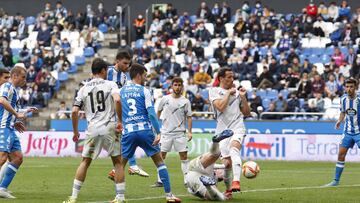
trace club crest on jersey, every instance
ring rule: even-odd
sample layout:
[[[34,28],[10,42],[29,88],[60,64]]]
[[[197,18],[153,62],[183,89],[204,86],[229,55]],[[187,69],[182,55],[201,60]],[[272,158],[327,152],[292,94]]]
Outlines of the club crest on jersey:
[[[355,109],[351,108],[350,108],[346,110],[346,114],[350,116],[353,116],[357,114],[357,111]]]

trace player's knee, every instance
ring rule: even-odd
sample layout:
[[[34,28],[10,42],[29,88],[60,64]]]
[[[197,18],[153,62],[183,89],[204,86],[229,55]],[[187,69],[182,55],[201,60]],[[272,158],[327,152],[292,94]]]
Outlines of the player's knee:
[[[338,161],[345,161],[346,153],[339,153],[338,157]]]
[[[223,159],[223,163],[226,169],[230,169],[232,166],[232,164],[231,159]]]
[[[0,165],[3,165],[7,160],[7,156],[6,155],[4,156],[0,156]]]
[[[23,156],[21,155],[20,155],[13,157],[13,158],[11,162],[17,165],[18,166],[20,166],[23,162]]]

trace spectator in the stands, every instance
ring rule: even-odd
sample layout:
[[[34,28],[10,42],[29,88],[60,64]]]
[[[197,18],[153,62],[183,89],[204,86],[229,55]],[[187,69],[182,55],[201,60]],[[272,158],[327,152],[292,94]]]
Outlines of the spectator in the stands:
[[[336,2],[331,2],[329,7],[328,8],[328,20],[331,22],[335,22],[339,15],[339,8],[336,4]]]
[[[289,112],[296,112],[300,111],[300,102],[296,95],[296,92],[292,92],[291,94],[290,92],[290,97],[287,101],[287,107],[286,111]]]
[[[278,95],[278,97],[274,102],[276,111],[279,112],[285,112],[287,109],[287,102],[286,100],[280,92]]]
[[[339,7],[339,19],[341,20],[345,19],[350,20],[351,18],[351,9],[346,0],[343,0],[340,6]]]
[[[317,15],[318,8],[317,8],[316,4],[314,4],[313,0],[310,0],[310,2],[308,6],[306,8],[307,15],[313,17],[311,18],[315,18]]]
[[[41,28],[38,33],[37,38],[38,44],[41,46],[46,47],[50,46],[51,38],[50,30],[47,25],[46,23],[42,23],[41,26]]]
[[[59,13],[60,14],[65,17],[67,16],[67,10],[63,5],[61,1],[57,1],[56,3],[56,7],[54,13],[55,11],[55,15],[56,17]]]
[[[197,17],[204,20],[210,20],[211,16],[211,12],[205,1],[203,3],[202,1],[200,7],[197,12]]]
[[[202,42],[205,46],[206,45],[210,42],[211,38],[211,36],[210,32],[206,29],[203,21],[200,21],[198,25],[196,30],[195,33],[194,37],[198,40]]]
[[[274,84],[274,80],[271,71],[270,73],[268,69],[265,65],[263,68],[263,71],[257,79],[257,88],[259,89],[263,89],[272,88]]]
[[[360,57],[359,53],[356,57],[356,58],[351,70],[351,76],[355,78],[360,78]]]
[[[307,73],[303,73],[300,81],[299,82],[297,90],[297,96],[298,98],[302,98],[307,99],[311,94],[312,89],[311,82],[308,77],[308,75]]]
[[[175,9],[171,3],[168,3],[167,6],[165,13],[165,17],[168,18],[174,18],[172,17],[177,16],[177,9]]]
[[[70,114],[69,112],[70,110],[66,105],[65,101],[62,101],[61,100],[60,105],[57,111],[57,118],[60,119],[68,119],[70,118]]]
[[[200,93],[197,93],[191,102],[192,110],[192,111],[196,112],[200,112],[204,110],[204,107],[206,103],[204,99],[202,97]]]
[[[200,66],[200,67],[199,71],[194,74],[194,83],[198,85],[199,87],[199,88],[203,89],[207,87],[211,82],[211,78],[210,75],[205,72],[203,66]]]
[[[324,81],[319,74],[317,74],[314,76],[314,80],[311,85],[312,87],[312,93],[314,97],[316,93],[318,93],[323,94],[325,89],[325,83]]]
[[[344,61],[345,57],[343,53],[341,53],[340,48],[336,47],[334,50],[334,54],[332,55],[332,59],[336,60],[335,61],[335,64],[338,66],[340,66],[343,61]]]
[[[222,21],[222,22],[226,23],[230,22],[232,14],[231,16],[231,9],[227,2],[225,1],[224,0],[222,7],[220,15],[220,17]]]
[[[332,74],[331,73],[328,77],[328,80],[325,85],[325,95],[330,98],[332,98],[336,97],[337,89],[337,83],[335,79],[335,76]]]
[[[239,17],[239,19],[237,19],[237,21],[234,26],[233,28],[234,30],[234,35],[238,37],[243,37],[241,36],[247,32],[247,27],[246,23],[243,19],[243,17]]]
[[[258,113],[257,110],[258,107],[261,106],[262,106],[262,101],[261,97],[256,94],[256,91],[253,91],[251,94],[250,98],[248,98],[248,100],[250,103],[251,112],[252,111]]]
[[[271,114],[264,114],[262,117],[263,120],[275,120],[280,118],[279,115]],[[264,112],[267,112],[272,113],[277,112],[275,103],[273,102],[272,101],[269,105],[269,108]]]
[[[136,40],[141,39],[143,39],[143,36],[145,32],[145,20],[141,14],[134,20],[133,26],[134,25]]]
[[[26,77],[27,83],[34,83],[36,78],[36,74],[37,75],[35,71],[35,69],[33,65],[30,65],[30,66],[27,71],[27,79]]]

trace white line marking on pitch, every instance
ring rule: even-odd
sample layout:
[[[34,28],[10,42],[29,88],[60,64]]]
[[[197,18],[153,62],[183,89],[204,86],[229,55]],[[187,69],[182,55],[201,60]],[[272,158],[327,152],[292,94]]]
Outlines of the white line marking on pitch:
[[[263,192],[276,191],[295,190],[317,189],[334,188],[343,188],[356,187],[360,187],[360,184],[355,184],[353,185],[342,185],[335,187],[314,186],[306,187],[298,187],[280,188],[274,188],[262,189],[246,190],[240,192],[242,193]],[[165,197],[163,196],[158,196],[154,197],[148,197],[131,199],[127,199],[127,201],[140,201],[145,200],[160,199]],[[189,194],[184,194],[180,195],[175,195],[178,197],[185,197],[192,196]],[[98,201],[96,202],[86,202],[89,203],[107,203],[110,201]]]

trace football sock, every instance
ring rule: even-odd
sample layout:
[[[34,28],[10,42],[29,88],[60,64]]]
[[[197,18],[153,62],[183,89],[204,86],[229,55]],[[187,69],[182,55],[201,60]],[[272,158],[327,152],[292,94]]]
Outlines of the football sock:
[[[213,142],[210,148],[210,153],[213,155],[218,155],[220,152],[219,147],[219,143],[215,143]]]
[[[217,188],[218,187],[211,185],[213,186],[205,186],[211,197],[211,200],[215,200],[224,201],[226,199],[223,193],[220,192]]]
[[[157,176],[158,180],[156,181],[161,182],[161,180],[158,172]]]
[[[231,168],[229,169],[224,169],[224,183],[226,187],[227,190],[231,189],[231,182],[232,184],[231,179],[231,174],[232,170]]]
[[[241,161],[239,149],[235,148],[236,147],[231,147],[230,152],[231,159],[232,161],[233,177],[233,181],[240,181],[241,173],[241,171],[242,161]]]
[[[181,167],[183,174],[184,178],[184,182],[185,182],[185,178],[188,172],[188,168],[189,160],[188,159],[186,160],[181,160]]]
[[[78,180],[74,179],[73,186],[72,194],[71,197],[76,199],[77,198],[80,191],[82,184],[84,183]]]
[[[131,157],[128,161],[129,162],[129,166],[133,168],[135,165],[137,168],[136,158],[135,160],[135,155]]]
[[[157,166],[157,170],[160,177],[161,181],[163,184],[165,193],[170,193],[171,191],[170,181],[166,165],[165,164],[161,164]]]
[[[125,182],[121,183],[119,183],[115,184],[116,195],[116,199],[123,200],[125,200],[125,195],[124,197],[125,189]]]
[[[9,163],[8,161],[4,163],[1,168],[0,173],[0,184],[3,179],[5,175],[7,167]]]
[[[3,179],[0,185],[1,188],[8,188],[8,187],[12,181],[18,170],[19,166],[14,165],[16,164],[10,163],[9,163],[6,169],[6,171]]]
[[[345,162],[339,161],[337,161],[336,166],[335,175],[334,179],[335,181],[339,181],[344,168]]]

